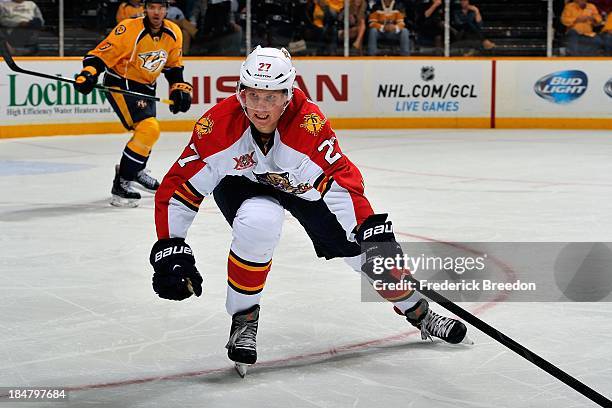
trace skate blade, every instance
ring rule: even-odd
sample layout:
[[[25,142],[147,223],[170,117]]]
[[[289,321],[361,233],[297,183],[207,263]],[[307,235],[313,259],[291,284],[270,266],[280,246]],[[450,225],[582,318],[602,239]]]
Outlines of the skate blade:
[[[241,378],[245,378],[248,368],[251,365],[249,364],[240,363],[236,362],[235,364],[235,368],[237,372]]]
[[[112,195],[110,202],[111,205],[117,207],[130,208],[134,208],[138,206],[140,200],[138,199],[128,199],[114,195]]]

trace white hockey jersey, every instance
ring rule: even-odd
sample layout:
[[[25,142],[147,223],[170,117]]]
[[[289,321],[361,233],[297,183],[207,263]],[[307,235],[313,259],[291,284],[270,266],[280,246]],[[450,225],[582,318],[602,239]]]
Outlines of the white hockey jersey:
[[[183,153],[164,178],[155,197],[157,238],[185,237],[204,197],[211,194],[222,178],[228,175],[241,175],[255,182],[269,185],[281,191],[312,201],[323,198],[349,236],[354,227],[374,213],[364,194],[364,186],[362,176],[356,167],[342,152],[330,124],[314,103],[307,99],[301,90],[295,89],[293,98],[279,121],[271,148],[265,154],[255,141],[249,121],[235,96],[229,97],[206,112],[196,123],[190,142]]]

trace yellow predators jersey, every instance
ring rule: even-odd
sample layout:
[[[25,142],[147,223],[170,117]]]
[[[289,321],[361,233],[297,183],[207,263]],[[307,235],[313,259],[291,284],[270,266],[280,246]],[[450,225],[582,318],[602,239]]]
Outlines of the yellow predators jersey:
[[[182,56],[182,34],[180,28],[174,23],[168,20],[163,20],[163,25],[160,32],[153,37],[144,17],[122,21],[95,49],[89,52],[85,59],[96,57],[102,61],[109,70],[124,78],[144,84],[151,84],[155,83],[163,69],[183,67]]]

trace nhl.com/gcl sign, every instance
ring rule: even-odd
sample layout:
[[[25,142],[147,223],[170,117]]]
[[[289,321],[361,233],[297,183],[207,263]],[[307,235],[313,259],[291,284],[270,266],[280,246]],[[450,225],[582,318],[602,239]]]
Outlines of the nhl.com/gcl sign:
[[[583,71],[577,70],[567,70],[549,74],[539,79],[534,86],[534,90],[537,95],[551,102],[558,104],[566,104],[574,101],[581,97],[586,91],[588,87],[588,77]]]

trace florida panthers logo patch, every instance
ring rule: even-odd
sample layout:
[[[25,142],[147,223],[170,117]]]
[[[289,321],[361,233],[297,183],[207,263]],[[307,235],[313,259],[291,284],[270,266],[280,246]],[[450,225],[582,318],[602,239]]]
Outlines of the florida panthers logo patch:
[[[233,159],[235,162],[234,170],[243,170],[247,169],[256,165],[256,160],[255,162],[254,156],[255,152],[253,150],[253,152],[245,154]]]
[[[147,70],[151,72],[155,72],[161,70],[164,66],[167,60],[168,56],[167,52],[164,49],[160,50],[143,53],[138,55],[142,62],[142,67]]]
[[[304,122],[299,126],[306,129],[310,134],[316,135],[323,127],[328,119],[322,118],[316,113],[311,113],[304,116]]]
[[[211,133],[213,129],[214,123],[210,118],[206,117],[202,117],[196,124],[195,126],[195,130],[199,139],[201,139],[203,136]]]
[[[269,185],[277,189],[287,193],[299,195],[304,193],[312,189],[311,185],[307,183],[301,183],[296,186],[293,186],[289,178],[288,171],[283,173],[265,173],[261,174],[253,173],[259,182],[263,184]]]

